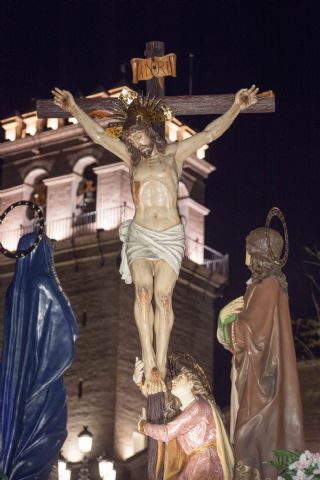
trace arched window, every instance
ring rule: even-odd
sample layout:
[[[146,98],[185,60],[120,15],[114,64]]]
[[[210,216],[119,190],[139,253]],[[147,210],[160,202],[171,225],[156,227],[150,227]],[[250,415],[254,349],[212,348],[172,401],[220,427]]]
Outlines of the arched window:
[[[73,171],[76,175],[75,177],[73,211],[73,222],[74,226],[85,225],[89,224],[92,225],[96,222],[96,209],[97,187],[97,177],[93,169],[98,165],[96,158],[90,155],[78,159],[75,165]]]
[[[47,188],[44,183],[44,179],[48,178],[48,173],[45,169],[41,168],[35,168],[25,177],[24,182],[24,198],[31,201],[36,204],[40,206],[43,212],[44,216],[46,215],[47,193]],[[29,208],[26,211],[26,216],[25,221],[29,221],[38,220],[33,209]]]
[[[95,173],[93,169],[99,165],[95,162],[85,167],[82,174],[82,178],[79,183],[77,189],[76,193],[77,199],[77,208],[79,208],[82,214],[92,212],[96,210],[97,179],[97,175]]]

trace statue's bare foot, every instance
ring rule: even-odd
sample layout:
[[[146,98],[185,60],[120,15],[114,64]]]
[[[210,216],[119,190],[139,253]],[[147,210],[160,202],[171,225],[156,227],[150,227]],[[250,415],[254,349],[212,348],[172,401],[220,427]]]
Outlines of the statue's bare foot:
[[[166,376],[166,363],[165,361],[164,365],[159,364],[159,361],[158,363],[158,367],[159,373],[162,379],[164,380]]]
[[[166,392],[167,390],[165,383],[162,379],[159,370],[155,367],[154,367],[151,372],[151,376],[146,380],[145,384],[145,388],[147,395],[158,394],[156,393]]]

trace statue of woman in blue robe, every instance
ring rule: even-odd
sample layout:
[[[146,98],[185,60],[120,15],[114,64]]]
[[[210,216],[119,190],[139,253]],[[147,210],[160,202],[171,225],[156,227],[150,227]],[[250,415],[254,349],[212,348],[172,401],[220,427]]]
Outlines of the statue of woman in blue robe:
[[[66,426],[67,417],[66,402],[66,394],[63,379],[63,372],[71,365],[74,355],[74,343],[77,332],[76,321],[69,301],[63,292],[54,269],[52,246],[48,237],[44,236],[38,246],[26,257],[17,260],[14,278],[6,293],[4,317],[4,338],[0,374],[0,472],[12,480],[48,480],[52,466],[56,460],[67,435]],[[23,235],[17,249],[26,249],[35,241],[36,233]]]

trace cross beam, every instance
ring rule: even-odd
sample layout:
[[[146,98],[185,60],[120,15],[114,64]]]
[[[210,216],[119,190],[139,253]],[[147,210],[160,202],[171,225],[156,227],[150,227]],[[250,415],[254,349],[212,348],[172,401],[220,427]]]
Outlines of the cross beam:
[[[152,96],[161,97],[165,103],[174,109],[176,116],[195,115],[220,115],[226,112],[232,104],[234,100],[234,94],[210,95],[167,96],[164,96],[164,77],[154,77],[146,81],[146,91]],[[109,118],[112,119],[112,114],[119,101],[117,98],[100,98],[85,99],[85,98],[77,99],[77,104],[87,113],[97,110],[105,110],[109,112]],[[62,110],[54,104],[52,100],[37,100],[37,113],[39,118],[66,118],[70,117],[70,113]],[[275,98],[272,92],[266,92],[257,96],[257,103],[242,112],[244,113],[271,113],[275,111]],[[165,51],[164,43],[159,41],[151,41],[146,44],[145,57],[153,59],[163,56]]]
[[[175,112],[175,116],[194,115],[219,115],[224,113],[233,103],[235,94],[222,94],[220,95],[203,95],[181,96],[167,96],[163,97],[163,101],[168,105],[174,108]],[[92,98],[90,99],[82,98],[76,100],[78,105],[87,113],[96,110],[105,110],[112,113],[119,100],[116,98]],[[37,114],[39,118],[67,118],[71,116],[69,112],[64,111],[54,104],[52,100],[37,100]],[[267,92],[257,96],[258,102],[240,113],[271,113],[275,112],[275,96],[271,93]]]

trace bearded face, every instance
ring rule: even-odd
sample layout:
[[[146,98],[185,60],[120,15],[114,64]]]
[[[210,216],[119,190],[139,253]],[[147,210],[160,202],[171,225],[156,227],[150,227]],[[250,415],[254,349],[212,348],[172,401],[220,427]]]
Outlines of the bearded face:
[[[154,149],[154,142],[150,137],[146,131],[142,130],[141,131],[137,131],[131,134],[128,138],[128,142],[132,143],[131,144],[143,157],[148,158],[150,157]]]
[[[150,158],[153,152],[164,153],[166,148],[166,144],[165,140],[160,137],[149,125],[134,125],[127,130],[122,133],[122,138],[131,157],[134,166],[139,164],[140,160],[143,158]]]

